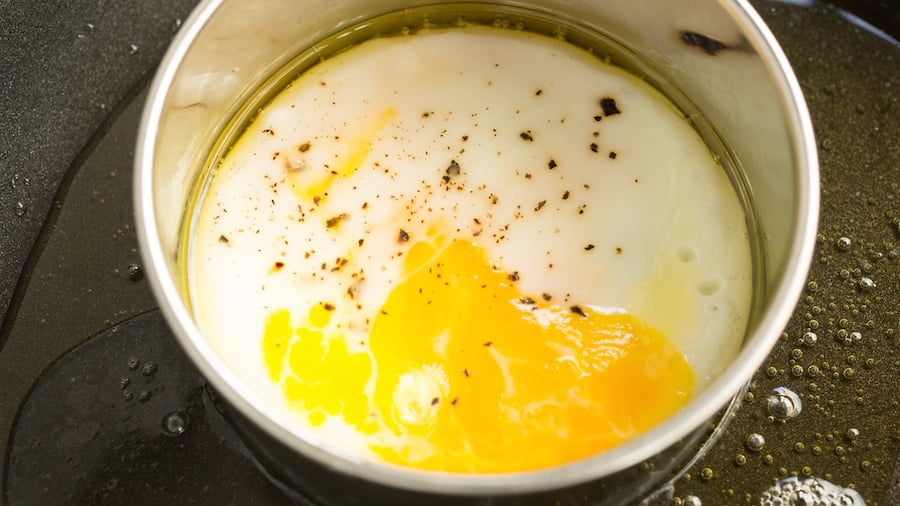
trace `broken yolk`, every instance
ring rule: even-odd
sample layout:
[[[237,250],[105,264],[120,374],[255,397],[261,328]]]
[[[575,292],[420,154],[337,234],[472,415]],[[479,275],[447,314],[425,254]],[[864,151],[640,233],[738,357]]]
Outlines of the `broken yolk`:
[[[313,307],[301,328],[293,329],[286,309],[272,313],[266,323],[263,348],[271,378],[280,382],[285,395],[307,412],[311,425],[321,425],[330,417],[338,417],[365,437],[369,448],[386,461],[430,470],[490,473],[537,469],[570,462],[608,449],[649,429],[683,406],[695,384],[691,367],[665,337],[628,314],[598,312],[583,306],[561,307],[520,292],[516,285],[517,275],[508,275],[492,265],[481,247],[469,241],[455,240],[444,246],[439,240],[415,244],[406,255],[404,281],[395,287],[373,321],[369,334],[369,352],[349,352],[345,337],[328,331],[333,308],[329,303]]]

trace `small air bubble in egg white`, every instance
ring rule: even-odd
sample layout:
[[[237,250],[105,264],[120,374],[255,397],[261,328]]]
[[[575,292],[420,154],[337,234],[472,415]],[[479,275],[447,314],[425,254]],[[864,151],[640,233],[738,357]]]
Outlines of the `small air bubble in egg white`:
[[[690,263],[697,260],[697,252],[695,248],[691,246],[687,245],[680,245],[676,250],[676,255],[679,260],[686,263]]]
[[[717,277],[711,277],[701,281],[697,286],[697,291],[702,295],[706,296],[710,296],[716,294],[722,287],[722,281]]]

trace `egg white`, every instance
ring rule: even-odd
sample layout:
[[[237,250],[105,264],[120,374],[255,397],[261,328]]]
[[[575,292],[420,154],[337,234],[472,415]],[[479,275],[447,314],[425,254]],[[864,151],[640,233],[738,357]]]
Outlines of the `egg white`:
[[[553,303],[576,304],[629,312],[661,331],[687,357],[701,390],[737,352],[746,324],[751,291],[750,255],[743,211],[729,180],[695,130],[662,95],[637,78],[563,42],[534,34],[487,28],[469,27],[372,40],[314,66],[283,91],[259,114],[217,169],[193,236],[189,279],[197,323],[210,343],[245,381],[285,413],[294,413],[266,371],[260,343],[266,314],[280,308],[290,308],[298,326],[309,308],[326,300],[337,305],[331,328],[344,334],[352,350],[363,350],[368,323],[400,280],[404,251],[435,228],[448,237],[475,240],[505,272],[518,272],[523,293],[551,295]],[[358,164],[335,178],[316,204],[291,187],[291,180],[314,183],[331,168],[339,172]],[[620,114],[605,115],[599,99],[613,97]],[[325,427],[346,441],[348,429],[329,421]],[[355,291],[352,304],[345,297],[349,288]],[[398,240],[402,229],[409,241]]]

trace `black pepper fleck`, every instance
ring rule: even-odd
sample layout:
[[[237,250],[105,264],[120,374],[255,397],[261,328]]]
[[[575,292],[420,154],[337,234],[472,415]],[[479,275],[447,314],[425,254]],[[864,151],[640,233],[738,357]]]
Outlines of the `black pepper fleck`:
[[[604,115],[609,116],[622,113],[617,107],[616,102],[614,99],[607,97],[600,99],[600,105]]]
[[[298,150],[301,152],[306,152],[311,148],[311,144],[308,142],[304,142],[298,146]]]
[[[518,271],[516,271],[511,274],[508,275],[507,278],[512,281],[519,281],[520,279],[520,277]]]
[[[590,146],[590,150],[595,153],[597,153],[599,148],[598,144],[594,143],[591,143]]]
[[[552,170],[557,167],[557,162],[553,159],[552,159],[548,162],[548,166],[549,170]]]
[[[569,198],[570,194],[570,192],[569,191],[565,191],[562,197],[563,200],[567,200]]]
[[[570,309],[572,312],[584,317],[587,317],[587,315],[583,309],[579,306],[575,305],[570,307]]]
[[[533,137],[530,130],[520,133],[520,137],[522,140],[530,142],[533,141]]]
[[[224,235],[220,235],[218,239],[219,242],[224,244],[228,244],[230,242],[228,238]]]
[[[614,151],[610,151],[608,156],[609,156],[610,159],[616,159],[617,157],[617,153]]]
[[[334,310],[335,308],[335,306],[329,303],[324,303],[323,306],[324,309],[329,312]]]
[[[541,209],[545,206],[547,201],[545,200],[541,200],[543,201],[538,202],[537,207],[536,205],[535,211],[539,211]]]
[[[446,173],[450,176],[455,176],[460,174],[460,167],[456,161],[452,160],[446,170]]]
[[[340,216],[333,217],[326,220],[326,224],[327,228],[331,228],[336,226],[343,218],[343,215],[338,215]]]
[[[404,230],[400,229],[398,236],[398,241],[401,242],[407,242],[410,238],[408,233]]]
[[[589,244],[584,247],[584,249],[587,251],[593,250],[595,248],[594,244]]]

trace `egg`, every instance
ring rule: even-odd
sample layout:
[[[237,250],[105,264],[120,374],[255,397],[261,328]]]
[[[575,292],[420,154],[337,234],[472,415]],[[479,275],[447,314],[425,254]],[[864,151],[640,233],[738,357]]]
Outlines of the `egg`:
[[[744,210],[727,175],[681,112],[647,83],[559,39],[520,31],[472,25],[369,40],[309,68],[260,110],[215,169],[192,230],[188,278],[195,320],[210,344],[242,380],[293,424],[369,459],[443,472],[494,473],[546,468],[600,453],[644,432],[682,408],[692,396],[717,376],[739,348],[748,318],[752,273]]]

